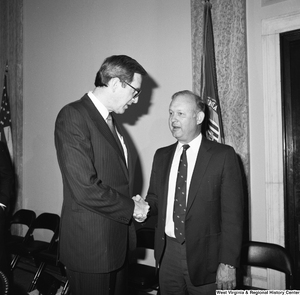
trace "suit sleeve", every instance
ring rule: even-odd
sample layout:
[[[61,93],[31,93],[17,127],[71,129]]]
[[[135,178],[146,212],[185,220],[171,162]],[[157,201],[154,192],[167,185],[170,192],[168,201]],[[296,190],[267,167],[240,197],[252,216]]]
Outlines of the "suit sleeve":
[[[58,160],[64,181],[64,185],[68,186],[71,192],[73,200],[79,205],[93,212],[122,223],[128,224],[133,214],[134,203],[132,199],[119,193],[118,191],[106,184],[99,178],[93,162],[94,154],[100,151],[94,151],[91,141],[91,134],[85,118],[79,111],[69,106],[62,109],[57,118],[55,128],[55,142]]]
[[[146,198],[146,200],[148,203],[150,207],[150,216],[154,216],[158,214],[158,196],[156,180],[157,179],[156,174],[156,169],[157,165],[156,164],[158,156],[157,157],[157,152],[156,152],[153,159],[151,174],[150,178],[150,182]]]
[[[9,153],[7,148],[4,143],[3,145],[1,142],[0,149],[0,203],[6,205],[4,206],[8,206],[13,187],[14,179],[14,174],[12,165]]]
[[[243,220],[243,191],[240,166],[239,165],[237,156],[233,148],[229,147],[225,156],[221,184],[221,235],[220,258],[220,262],[238,267],[239,263],[240,251],[242,242]]]

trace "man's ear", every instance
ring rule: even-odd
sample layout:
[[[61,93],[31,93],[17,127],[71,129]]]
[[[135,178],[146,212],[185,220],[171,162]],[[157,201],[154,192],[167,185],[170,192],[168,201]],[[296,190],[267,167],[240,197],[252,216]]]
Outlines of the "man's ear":
[[[199,111],[197,114],[197,124],[200,125],[203,121],[205,117],[205,115],[203,111]]]
[[[115,78],[111,78],[108,83],[109,87],[112,87],[113,92],[116,90],[119,84],[120,80],[118,77],[113,77]]]

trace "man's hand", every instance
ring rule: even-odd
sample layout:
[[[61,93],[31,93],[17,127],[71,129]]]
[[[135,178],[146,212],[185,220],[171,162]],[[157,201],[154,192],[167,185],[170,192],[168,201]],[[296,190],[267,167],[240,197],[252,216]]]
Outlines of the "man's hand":
[[[222,290],[231,290],[236,288],[236,270],[235,268],[231,268],[227,265],[222,263],[220,263],[218,268],[217,273],[216,279],[217,289]]]
[[[147,215],[149,210],[149,206],[147,202],[139,195],[137,195],[132,198],[133,199],[135,204],[133,216],[137,222],[143,222],[147,219]]]

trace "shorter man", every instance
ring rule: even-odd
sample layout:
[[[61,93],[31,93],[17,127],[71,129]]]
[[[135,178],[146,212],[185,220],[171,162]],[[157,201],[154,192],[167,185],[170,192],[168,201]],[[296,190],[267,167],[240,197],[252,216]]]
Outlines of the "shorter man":
[[[205,105],[198,96],[189,91],[181,91],[174,94],[169,109],[169,127],[172,134],[179,142],[157,150],[154,157],[149,189],[146,200],[150,206],[150,215],[158,215],[155,245],[155,257],[160,266],[159,278],[161,295],[214,294],[216,289],[232,289],[236,287],[236,267],[238,266],[242,239],[243,211],[243,194],[241,174],[236,153],[232,147],[210,141],[201,135],[201,126],[205,116]]]

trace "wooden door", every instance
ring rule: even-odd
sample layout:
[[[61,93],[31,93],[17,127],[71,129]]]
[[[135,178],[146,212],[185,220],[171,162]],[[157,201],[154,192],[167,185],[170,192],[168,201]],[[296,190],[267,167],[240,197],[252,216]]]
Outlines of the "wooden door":
[[[296,272],[296,278],[300,278],[300,30],[289,32],[280,35],[281,61],[282,104],[283,112],[283,133],[284,151],[284,168],[285,212],[285,236],[286,246],[293,258]],[[295,279],[296,289],[300,289],[300,279]]]

